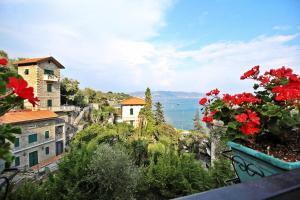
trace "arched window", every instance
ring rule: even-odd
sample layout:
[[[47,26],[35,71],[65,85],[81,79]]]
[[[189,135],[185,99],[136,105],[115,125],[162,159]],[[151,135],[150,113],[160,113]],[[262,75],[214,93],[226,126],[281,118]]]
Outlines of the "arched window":
[[[133,108],[130,108],[130,115],[133,115]]]

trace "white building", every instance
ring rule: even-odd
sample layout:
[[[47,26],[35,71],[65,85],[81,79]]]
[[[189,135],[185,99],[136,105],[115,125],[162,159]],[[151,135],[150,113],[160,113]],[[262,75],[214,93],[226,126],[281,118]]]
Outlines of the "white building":
[[[143,99],[136,97],[131,97],[131,98],[124,100],[121,103],[121,109],[122,117],[122,121],[130,124],[135,127],[137,127],[138,126],[139,118],[138,118],[140,110],[144,107],[145,103],[144,99]]]

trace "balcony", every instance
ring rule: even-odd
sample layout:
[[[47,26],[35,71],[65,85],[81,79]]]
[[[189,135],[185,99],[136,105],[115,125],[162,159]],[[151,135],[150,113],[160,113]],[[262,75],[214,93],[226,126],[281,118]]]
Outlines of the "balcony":
[[[178,198],[176,199],[180,200],[214,200],[218,199],[227,200],[240,200],[267,199],[271,199],[275,200],[279,199],[288,200],[299,199],[300,193],[300,169],[296,169],[285,173],[265,177],[255,181],[250,181],[242,183],[220,188],[215,189],[208,191],[187,196]]]
[[[43,80],[48,81],[54,82],[58,82],[59,80],[60,79],[56,76],[52,74],[44,74],[44,76]]]
[[[81,111],[81,108],[73,105],[63,105],[65,106],[53,107],[48,107],[49,110],[56,112],[64,112],[77,111]]]

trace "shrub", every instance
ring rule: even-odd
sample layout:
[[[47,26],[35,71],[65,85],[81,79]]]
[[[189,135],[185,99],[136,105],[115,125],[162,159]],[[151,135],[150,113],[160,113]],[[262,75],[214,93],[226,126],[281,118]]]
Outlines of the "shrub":
[[[89,199],[133,199],[136,191],[136,187],[138,183],[140,175],[138,168],[133,164],[128,154],[121,150],[120,148],[108,146],[107,144],[103,144],[98,147],[94,153],[90,163],[88,166],[88,172],[85,178],[89,187]]]

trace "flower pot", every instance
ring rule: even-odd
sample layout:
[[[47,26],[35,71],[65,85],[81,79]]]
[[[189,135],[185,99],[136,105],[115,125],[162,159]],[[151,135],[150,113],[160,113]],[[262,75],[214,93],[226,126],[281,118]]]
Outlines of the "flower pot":
[[[300,161],[294,162],[287,162],[258,151],[249,148],[237,143],[232,142],[228,142],[227,145],[230,146],[233,154],[232,158],[235,170],[241,182],[245,182],[247,181],[259,179],[263,177],[281,173],[298,168],[300,168]]]

